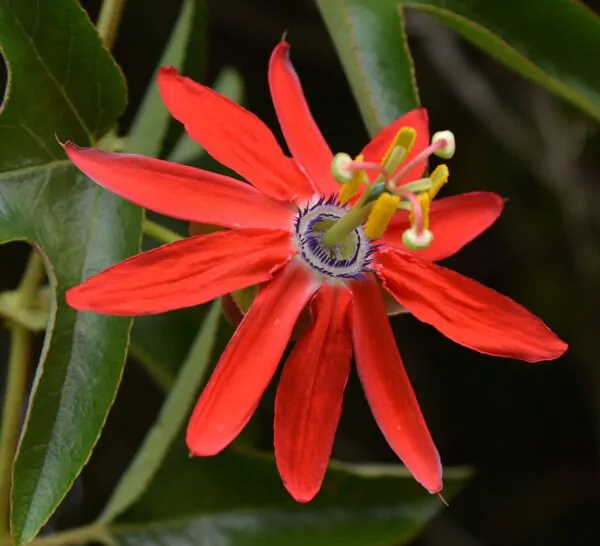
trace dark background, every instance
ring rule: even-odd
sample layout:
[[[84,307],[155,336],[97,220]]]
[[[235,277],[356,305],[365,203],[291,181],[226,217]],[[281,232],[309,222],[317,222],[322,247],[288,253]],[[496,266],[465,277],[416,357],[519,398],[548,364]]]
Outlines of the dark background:
[[[566,355],[556,362],[531,364],[485,356],[460,347],[408,315],[391,319],[403,358],[445,465],[470,465],[477,471],[473,481],[415,543],[424,546],[537,545],[596,545],[600,543],[600,477],[598,469],[598,443],[600,428],[600,366],[597,355],[600,344],[600,200],[599,137],[596,123],[496,63],[428,19],[411,14],[407,31],[415,60],[422,102],[429,109],[432,130],[452,129],[457,137],[457,153],[451,162],[451,182],[444,191],[446,195],[475,190],[495,191],[509,199],[504,213],[496,225],[445,264],[519,301],[538,315],[571,346]],[[369,140],[331,42],[312,0],[209,0],[209,42],[205,83],[210,84],[223,66],[232,65],[240,71],[247,85],[245,104],[280,135],[268,92],[266,69],[270,52],[285,30],[292,45],[292,57],[315,117],[333,150],[355,153]],[[77,525],[95,516],[157,413],[163,394],[134,362],[130,362],[116,403],[95,454],[53,525]],[[131,102],[120,127],[126,131],[147,85],[179,7],[179,2],[130,0],[114,52],[128,79]],[[357,461],[391,461],[395,460],[373,421],[355,376],[347,389],[344,412],[334,451],[336,458]],[[0,290],[17,286],[27,249],[13,243],[1,249]],[[256,425],[262,447],[269,450],[274,391],[263,401]],[[0,365],[5,365],[7,334],[0,330]],[[95,19],[100,1],[89,0],[82,3]]]

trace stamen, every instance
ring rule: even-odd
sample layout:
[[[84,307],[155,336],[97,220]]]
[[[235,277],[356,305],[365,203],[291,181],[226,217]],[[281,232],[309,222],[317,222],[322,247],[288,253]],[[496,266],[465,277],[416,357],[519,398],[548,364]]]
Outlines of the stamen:
[[[349,182],[344,185],[341,190],[339,194],[339,200],[342,205],[346,204],[352,197],[354,197],[359,190],[361,185],[361,180],[362,176],[357,176]]]
[[[346,204],[351,198],[355,196],[364,182],[366,182],[364,172],[354,168],[357,162],[361,162],[363,158],[363,154],[360,154],[355,161],[350,160],[350,162],[344,167],[348,172],[352,173],[352,178],[342,186],[339,196],[339,200],[341,204]]]
[[[402,127],[398,133],[396,137],[396,145],[400,146],[406,149],[406,153],[409,154],[416,140],[417,134],[416,130],[411,127]]]
[[[375,203],[365,226],[365,234],[371,239],[379,239],[384,233],[397,210],[400,200],[399,195],[394,195],[384,192],[379,197]]]
[[[415,229],[420,233],[424,230],[424,220],[423,207],[418,196],[411,192],[400,188],[397,192],[392,194],[385,192],[378,197],[368,218],[365,228],[365,234],[371,239],[376,239],[381,237],[387,228],[393,216],[400,206],[401,199],[405,199],[409,200],[412,206],[411,213],[411,221]]]
[[[390,177],[397,170],[408,154],[407,149],[401,146],[396,146],[392,148],[383,165]]]
[[[428,191],[432,188],[434,183],[431,178],[422,178],[408,183],[401,186],[402,190],[407,192],[418,193]]]
[[[429,210],[431,202],[431,198],[428,193],[424,193],[417,196],[418,202],[419,200],[422,222],[421,220],[422,229],[429,229]],[[410,216],[411,225],[414,226],[416,225],[415,216],[414,210],[411,209]]]
[[[401,197],[409,200],[411,204],[411,216],[410,216],[412,227],[416,229],[419,233],[423,230],[424,226],[423,218],[424,218],[423,212],[423,208],[418,196],[411,192],[400,188],[398,192],[397,190],[397,194]]]
[[[409,154],[416,139],[417,134],[415,129],[411,127],[402,127],[397,133],[383,158],[382,163],[391,175],[392,175],[405,157]],[[398,155],[398,149],[404,150],[401,159],[391,157],[394,154]],[[396,165],[391,164],[394,161]]]
[[[437,166],[431,174],[432,187],[428,192],[430,199],[433,200],[437,195],[443,185],[447,183],[449,176],[449,170],[447,166],[443,164]]]

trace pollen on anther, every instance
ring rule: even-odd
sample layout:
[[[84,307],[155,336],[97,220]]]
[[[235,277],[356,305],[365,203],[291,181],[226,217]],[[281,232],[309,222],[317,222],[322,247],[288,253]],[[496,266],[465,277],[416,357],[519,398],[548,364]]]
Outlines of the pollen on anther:
[[[400,203],[400,196],[383,192],[378,198],[368,218],[365,228],[365,234],[371,239],[379,239],[384,233],[397,210]]]

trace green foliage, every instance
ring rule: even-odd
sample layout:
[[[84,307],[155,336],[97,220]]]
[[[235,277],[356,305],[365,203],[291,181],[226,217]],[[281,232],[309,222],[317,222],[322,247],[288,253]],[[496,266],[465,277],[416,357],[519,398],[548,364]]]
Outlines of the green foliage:
[[[580,3],[560,0],[524,0],[518,3],[484,0],[382,0],[378,2],[367,0],[316,0],[334,41],[369,132],[373,134],[403,113],[417,106],[418,98],[414,70],[404,29],[404,18],[407,10],[414,9],[430,14],[515,71],[568,100],[594,117],[600,119],[600,74],[585,52],[600,49],[600,19]]]
[[[396,3],[389,0],[374,2],[367,0],[317,0],[318,6],[330,32],[359,106],[365,124],[370,134],[374,135],[382,128],[404,113],[418,106],[419,102],[412,59],[406,43],[401,12],[396,9]]]
[[[600,18],[579,2],[559,0],[523,0],[517,3],[478,0],[400,0],[398,6],[421,10],[433,16],[456,31],[472,43],[517,72],[571,102],[595,118],[600,119],[600,74],[585,52],[599,51],[600,46]]]
[[[271,458],[230,450],[215,458],[189,459],[181,441],[175,443],[169,458],[140,502],[115,525],[113,531],[119,544],[158,544],[175,541],[183,545],[212,545],[219,536],[224,544],[239,546],[258,544],[267,546],[280,544],[325,546],[336,545],[368,546],[379,545],[399,545],[408,543],[443,506],[439,498],[426,493],[403,468],[396,465],[332,465],[319,496],[307,506],[295,503],[284,490]],[[458,491],[468,476],[467,472],[460,470],[447,471],[445,494],[451,497]]]
[[[65,290],[107,266],[136,252],[139,242],[141,214],[135,207],[99,188],[69,164],[56,138],[73,140],[81,144],[93,144],[114,124],[125,103],[125,85],[120,71],[102,45],[90,21],[74,0],[58,0],[51,4],[31,0],[1,1],[0,6],[0,40],[9,70],[9,92],[0,117],[0,241],[27,240],[43,253],[52,290],[52,309],[14,470],[12,497],[12,528],[17,545],[31,541],[59,504],[90,455],[113,400],[122,372],[131,320],[75,312],[64,301]]]
[[[143,211],[96,186],[68,162],[59,141],[110,148],[118,139],[110,133],[126,103],[125,79],[76,0],[0,0],[0,45],[8,66],[9,86],[0,115],[0,242],[26,241],[42,254],[50,284],[51,304],[46,336],[36,372],[14,467],[11,495],[13,539],[18,546],[32,541],[62,501],[92,453],[119,386],[129,342],[131,319],[76,312],[65,304],[65,291],[89,276],[139,251]],[[189,459],[182,428],[199,389],[231,330],[221,319],[220,302],[208,309],[190,309],[136,320],[131,351],[167,394],[158,418],[95,524],[70,534],[76,541],[113,539],[117,544],[245,545],[384,546],[408,544],[443,507],[439,498],[427,494],[400,465],[332,465],[319,496],[310,505],[297,505],[283,489],[272,458],[232,447],[218,457]],[[600,20],[579,3],[559,0],[524,0],[520,3],[480,0],[316,0],[330,32],[370,134],[420,104],[415,72],[404,28],[407,11],[418,10],[438,19],[494,58],[595,117],[600,119],[600,74],[586,53],[600,50]],[[185,163],[195,163],[203,152],[168,115],[154,83],[150,84],[126,143],[126,150]],[[185,0],[159,65],[174,65],[195,80],[204,78],[207,24],[205,0]],[[13,292],[0,293],[0,312],[31,331],[42,327],[46,312],[21,308]],[[214,88],[239,103],[243,97],[243,81],[235,69],[223,70]],[[451,499],[468,480],[468,471],[452,468],[445,473],[445,497]]]
[[[9,70],[9,83],[5,106],[2,111],[2,146],[0,150],[0,166],[3,172],[48,164],[65,159],[57,139],[63,141],[70,139],[82,145],[93,143],[110,129],[125,106],[126,92],[124,81],[119,69],[102,45],[85,13],[74,0],[58,0],[52,3],[29,0],[0,0],[0,36],[2,51]]]
[[[126,473],[122,478],[101,517],[104,520],[112,520],[136,501],[146,489],[156,471],[159,469],[177,432],[182,426],[193,402],[200,382],[205,377],[217,337],[221,314],[220,300],[216,300],[213,304],[201,328],[174,384],[154,427],[149,433],[143,445]]]

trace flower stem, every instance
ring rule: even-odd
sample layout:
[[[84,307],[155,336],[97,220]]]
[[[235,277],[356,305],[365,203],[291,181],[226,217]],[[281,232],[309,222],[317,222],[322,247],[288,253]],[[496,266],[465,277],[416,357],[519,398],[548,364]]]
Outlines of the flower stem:
[[[169,229],[147,219],[144,219],[143,226],[143,233],[148,236],[162,243],[169,244],[183,239],[183,237],[177,234]]]
[[[110,50],[114,44],[123,13],[126,0],[104,0],[100,12],[96,26],[99,34],[106,48]]]
[[[26,396],[28,364],[30,359],[32,334],[27,328],[14,322],[8,322],[11,336],[10,354],[8,366],[4,405],[2,415],[2,423],[0,441],[0,538],[4,537],[9,535],[9,514],[12,464],[16,452],[20,429],[23,403]],[[22,280],[16,292],[18,305],[26,309],[30,307],[36,298],[39,286],[44,277],[45,273],[42,256],[34,249],[32,249]]]

